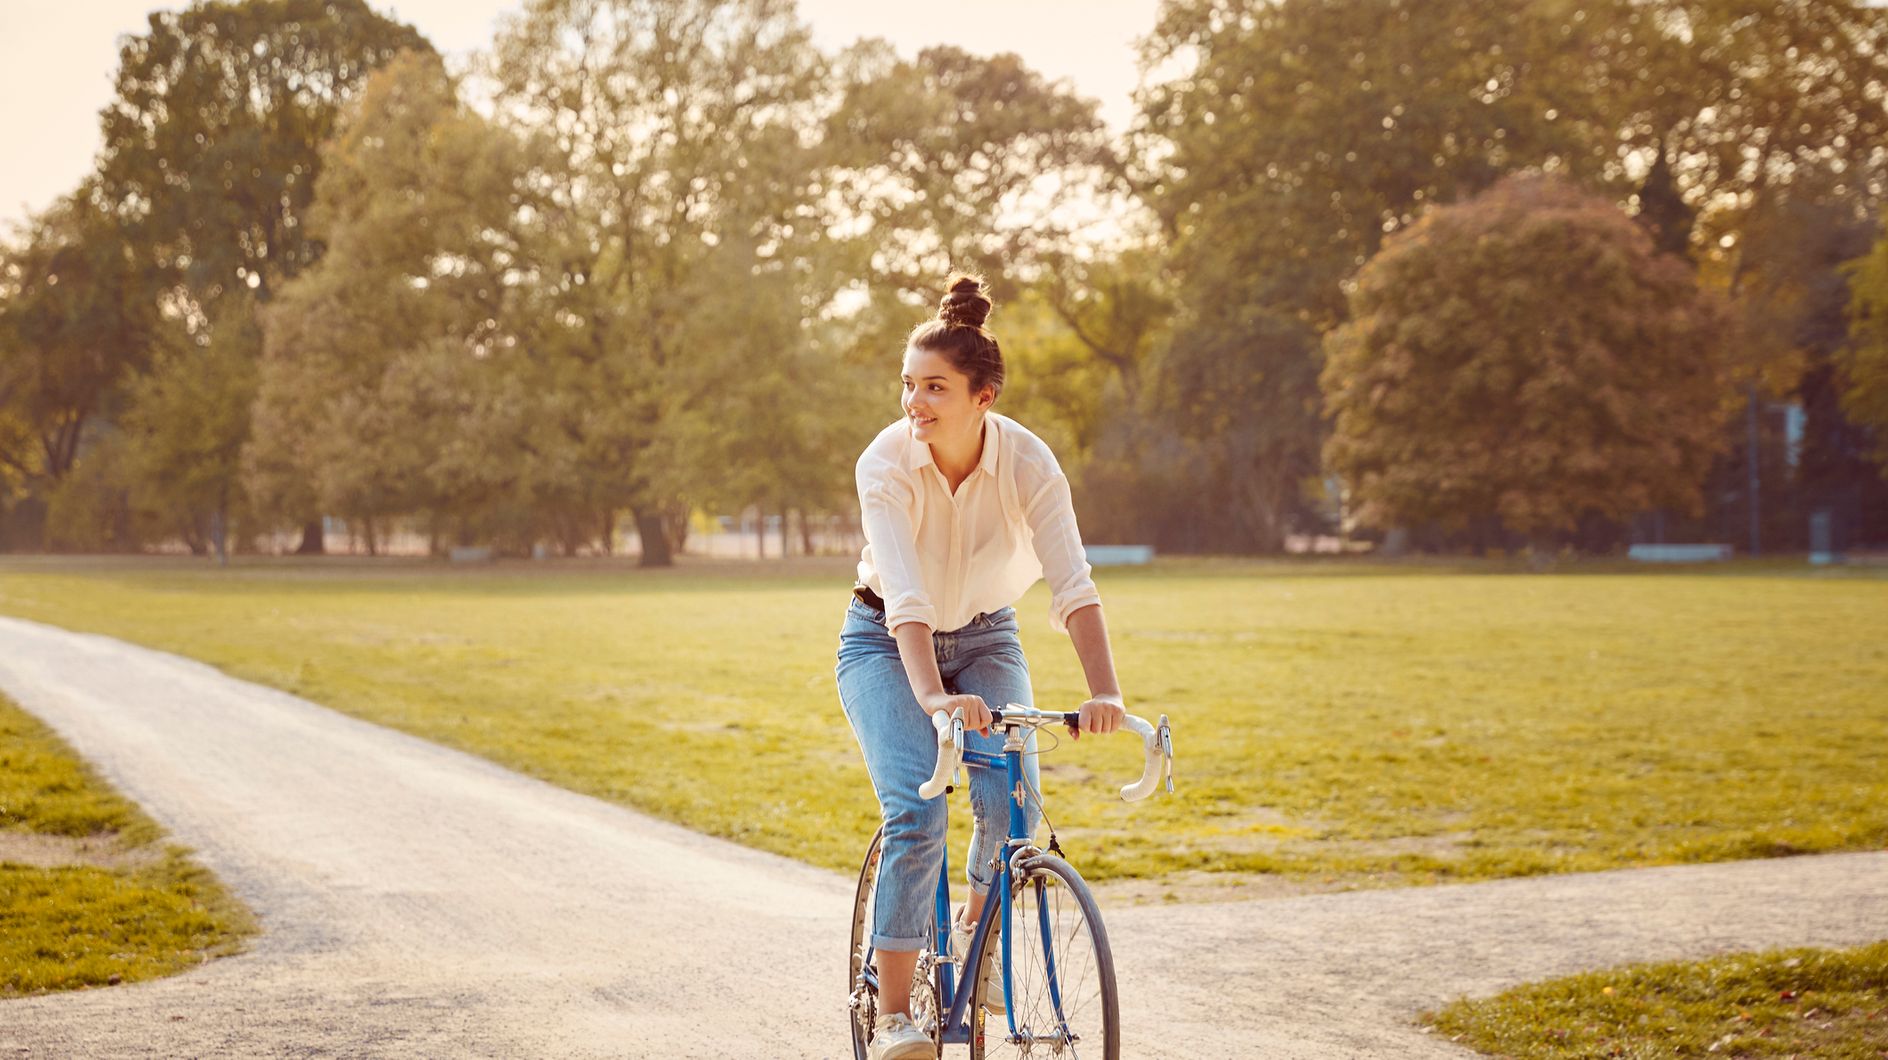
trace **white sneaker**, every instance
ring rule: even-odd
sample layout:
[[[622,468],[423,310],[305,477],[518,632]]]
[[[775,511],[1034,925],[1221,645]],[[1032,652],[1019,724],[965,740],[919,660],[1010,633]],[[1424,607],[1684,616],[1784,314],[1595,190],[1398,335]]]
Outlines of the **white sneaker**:
[[[915,1025],[909,1015],[902,1013],[882,1013],[877,1016],[868,1053],[870,1060],[913,1060],[936,1057],[936,1045],[927,1033]]]
[[[986,944],[989,954],[985,969],[985,986],[983,1004],[986,1011],[995,1015],[1005,1014],[1006,1008],[1002,985],[1001,951],[994,924]],[[964,908],[960,908],[953,920],[951,935],[951,950],[960,962],[967,959],[974,926],[964,923]]]

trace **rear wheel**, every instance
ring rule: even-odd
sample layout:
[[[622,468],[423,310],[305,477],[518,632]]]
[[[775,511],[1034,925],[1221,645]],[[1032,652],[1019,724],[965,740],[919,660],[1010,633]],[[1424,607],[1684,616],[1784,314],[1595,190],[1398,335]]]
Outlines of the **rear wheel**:
[[[1028,860],[1014,885],[1007,952],[1010,963],[1009,1016],[988,1014],[982,1002],[987,985],[981,967],[970,972],[973,988],[971,1058],[1089,1058],[1119,1060],[1120,1040],[1118,996],[1111,953],[1095,899],[1077,872],[1059,857],[1043,855]],[[983,959],[991,961],[998,946],[989,946]]]
[[[854,1060],[868,1060],[869,1044],[878,1011],[878,991],[875,970],[871,965],[873,953],[870,941],[883,836],[882,829],[873,837],[859,874],[851,920],[848,977],[848,1012]],[[920,957],[913,979],[910,1011],[918,1025],[930,1033],[935,1043],[938,1039],[937,1025],[940,1011],[936,989],[934,946],[930,946]],[[941,1045],[935,1045],[935,1055],[942,1057]]]
[[[868,1045],[877,1011],[875,986],[867,978],[873,904],[881,854],[882,828],[872,839],[860,871],[851,921],[848,980],[848,1001],[854,1060],[868,1060]]]

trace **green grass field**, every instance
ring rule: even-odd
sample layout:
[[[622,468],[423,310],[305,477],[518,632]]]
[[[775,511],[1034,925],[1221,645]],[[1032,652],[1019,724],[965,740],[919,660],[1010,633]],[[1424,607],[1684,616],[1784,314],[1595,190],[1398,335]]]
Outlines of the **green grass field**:
[[[1095,879],[1141,878],[1152,897],[1225,883],[1306,889],[1403,884],[1880,847],[1888,840],[1888,586],[1880,571],[1817,572],[1795,565],[1528,575],[1494,565],[1169,561],[1098,574],[1132,709],[1175,719],[1178,794],[1129,807],[1111,793],[1139,769],[1127,739],[1066,742],[1044,758],[1049,811],[1073,859]],[[225,570],[174,560],[0,561],[0,612],[106,634],[203,659],[227,671],[705,831],[837,869],[853,868],[877,816],[857,750],[836,701],[831,670],[850,564],[692,565],[657,573],[604,564],[521,564],[467,572],[422,563],[250,561]],[[1041,585],[1018,605],[1040,705],[1075,705],[1083,694],[1073,650],[1048,628]]]
[[[169,974],[236,950],[253,926],[245,910],[180,850],[163,844],[156,825],[110,790],[40,722],[0,697],[0,998],[141,980]]]
[[[1578,1060],[1595,1056],[1650,1060],[1677,1057],[1815,1057],[1824,1060],[1878,1060],[1888,1053],[1888,941],[1845,950],[1794,949],[1730,955],[1703,961],[1636,965],[1531,984],[1479,1001],[1460,1001],[1424,1017],[1442,1034],[1490,1054],[1522,1060]]]

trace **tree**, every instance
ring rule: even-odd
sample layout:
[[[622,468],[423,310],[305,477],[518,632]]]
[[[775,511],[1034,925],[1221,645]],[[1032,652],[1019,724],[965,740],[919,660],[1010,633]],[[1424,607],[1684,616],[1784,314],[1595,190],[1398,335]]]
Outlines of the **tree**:
[[[1010,52],[984,58],[947,45],[925,49],[912,60],[901,60],[883,42],[865,42],[843,57],[843,101],[828,121],[833,187],[868,238],[871,272],[884,284],[911,293],[928,292],[954,268],[987,272],[999,297],[1008,299],[1050,255],[1068,248],[1084,219],[1075,208],[1088,193],[1108,190],[1117,165],[1095,102],[1075,95],[1065,84],[1047,80]]]
[[[177,534],[197,554],[212,549],[225,560],[232,526],[245,512],[238,457],[250,431],[250,408],[255,396],[261,335],[252,307],[232,300],[222,306],[217,323],[200,340],[187,336],[175,340],[148,372],[130,384],[130,404],[121,422],[131,506],[163,532]]]
[[[319,257],[321,248],[303,224],[319,168],[318,148],[332,133],[336,114],[370,74],[403,50],[431,51],[429,43],[413,27],[381,17],[361,0],[207,0],[179,12],[154,12],[145,35],[127,38],[122,48],[114,98],[101,115],[105,143],[99,159],[103,190],[124,212],[133,240],[152,256],[147,265],[205,304],[241,288],[265,303],[282,283]]]
[[[1594,33],[1566,4],[1486,5],[1358,0],[1184,0],[1166,5],[1145,49],[1148,66],[1176,72],[1145,89],[1134,157],[1148,160],[1136,177],[1171,241],[1176,317],[1158,357],[1166,433],[1199,454],[1195,530],[1187,536],[1209,549],[1277,550],[1289,525],[1307,518],[1303,486],[1319,472],[1318,336],[1345,318],[1344,281],[1373,254],[1384,236],[1412,223],[1426,205],[1472,195],[1513,169],[1537,165],[1584,172],[1595,170],[1598,133],[1576,116],[1593,111],[1591,86],[1566,74]]]
[[[1170,233],[1179,317],[1162,355],[1165,375],[1202,380],[1242,379],[1231,394],[1268,396],[1263,413],[1230,421],[1255,464],[1227,469],[1261,503],[1260,526],[1288,521],[1302,481],[1316,470],[1318,395],[1300,355],[1316,346],[1282,337],[1294,322],[1317,335],[1343,322],[1347,308],[1342,285],[1387,235],[1411,224],[1427,204],[1460,201],[1507,173],[1535,169],[1562,173],[1634,207],[1661,251],[1699,253],[1712,283],[1743,299],[1742,231],[1765,199],[1809,175],[1835,174],[1849,191],[1879,197],[1887,158],[1877,147],[1888,137],[1888,14],[1853,0],[1613,0],[1502,5],[1388,0],[1183,0],[1164,6],[1145,59],[1164,76],[1143,92],[1136,179]],[[1196,441],[1230,392],[1175,389],[1169,421]]]
[[[1379,527],[1430,521],[1453,527],[1490,516],[1541,545],[1591,513],[1616,520],[1652,507],[1698,508],[1698,485],[1719,442],[1726,396],[1721,351],[1726,336],[1720,310],[1678,258],[1656,254],[1650,237],[1611,204],[1550,178],[1513,178],[1458,206],[1435,208],[1407,232],[1392,237],[1359,275],[1351,300],[1352,320],[1327,337],[1321,383],[1333,426],[1324,459],[1344,479],[1358,520]]]
[[[1842,413],[1834,356],[1849,338],[1850,283],[1841,266],[1866,254],[1880,228],[1863,195],[1851,186],[1837,192],[1837,179],[1801,172],[1789,184],[1777,186],[1742,217],[1735,247],[1739,284],[1737,341],[1732,348],[1736,377],[1759,392],[1786,398],[1802,410],[1801,433],[1792,437],[1782,416],[1766,415],[1759,419],[1758,460],[1761,540],[1777,548],[1805,547],[1809,512],[1830,509],[1843,532],[1879,535],[1888,528],[1888,495],[1869,456],[1865,432]],[[1721,458],[1708,480],[1705,525],[1676,532],[1710,535],[1693,539],[1739,540],[1750,525],[1749,411],[1734,421],[1733,431],[1743,442]],[[1704,282],[1722,279],[1725,261],[1714,252]]]
[[[1699,260],[1708,283],[1723,288],[1754,341],[1744,344],[1736,367],[1747,410],[1736,429],[1742,441],[1711,474],[1719,495],[1739,498],[1753,553],[1777,531],[1762,529],[1784,511],[1775,501],[1791,490],[1782,445],[1763,445],[1763,399],[1797,392],[1814,403],[1818,366],[1799,357],[1799,347],[1768,326],[1776,318],[1760,274],[1776,256],[1753,240],[1769,220],[1826,195],[1831,203],[1859,199],[1870,210],[1881,201],[1888,159],[1878,147],[1888,135],[1888,12],[1856,0],[1791,0],[1760,4],[1745,0],[1661,0],[1636,10],[1639,22],[1653,25],[1665,46],[1633,76],[1612,79],[1624,88],[1610,112],[1619,118],[1621,165],[1653,161],[1639,199],[1665,246],[1689,248]],[[1783,529],[1801,528],[1801,511]]]
[[[1870,252],[1846,267],[1851,289],[1849,305],[1850,338],[1837,355],[1842,408],[1850,420],[1871,432],[1871,449],[1884,477],[1888,477],[1888,237],[1878,241]]]
[[[1340,283],[1374,253],[1384,235],[1412,223],[1425,205],[1472,195],[1514,169],[1544,165],[1585,171],[1596,164],[1595,133],[1578,118],[1593,109],[1591,88],[1564,73],[1594,32],[1569,6],[1550,3],[1500,7],[1448,2],[1421,4],[1379,0],[1182,0],[1164,6],[1144,61],[1180,72],[1143,90],[1138,156],[1150,160],[1137,177],[1177,246],[1176,262],[1199,281],[1220,277],[1240,285],[1241,303],[1277,307],[1321,330],[1346,313]]]
[[[118,214],[129,244],[139,249],[150,296],[198,328],[218,317],[217,303],[234,292],[261,305],[322,253],[322,244],[308,233],[306,214],[320,168],[319,147],[331,135],[338,111],[372,72],[403,51],[432,51],[427,41],[412,27],[380,16],[361,0],[208,0],[178,12],[154,12],[146,34],[128,38],[122,46],[114,99],[100,115],[105,141],[99,157],[100,192]],[[319,513],[305,508],[292,514],[304,527],[303,551],[321,551]],[[225,420],[233,410],[207,410],[208,418]]]
[[[1657,0],[1610,9],[1591,72],[1611,87],[1599,116],[1614,121],[1619,141],[1610,170],[1623,179],[1635,169],[1645,173],[1639,205],[1660,210],[1654,224],[1662,248],[1681,250],[1695,245],[1736,247],[1744,218],[1764,208],[1764,199],[1807,176],[1813,183],[1835,173],[1828,189],[1838,197],[1855,193],[1879,198],[1888,161],[1877,147],[1888,138],[1888,11],[1854,0]],[[1730,291],[1739,294],[1734,263]]]
[[[158,324],[155,307],[143,299],[137,264],[88,185],[34,219],[17,245],[0,249],[0,464],[21,488],[50,491],[72,472],[94,423],[111,415],[120,402],[120,383],[145,365]],[[23,537],[37,539],[37,530],[28,527]]]
[[[323,169],[306,224],[328,249],[323,258],[286,285],[267,311],[255,437],[243,456],[247,479],[257,502],[278,511],[328,510],[375,528],[395,516],[421,514],[460,538],[491,531],[490,512],[510,501],[520,504],[531,450],[523,428],[531,410],[521,396],[531,348],[519,340],[519,307],[544,270],[545,255],[529,244],[534,197],[526,188],[529,148],[465,107],[437,55],[412,52],[373,75],[322,155]]]
[[[1143,393],[1147,363],[1174,311],[1161,252],[1151,233],[1093,256],[1062,255],[1052,262],[1040,285],[1041,299],[1098,366],[1104,367],[1119,386],[1123,404],[1134,407]]]
[[[796,237],[795,212],[815,174],[807,131],[818,127],[823,62],[788,2],[769,0],[537,0],[500,35],[493,64],[499,121],[521,133],[542,131],[546,154],[536,178],[545,190],[545,219],[564,236],[554,259],[566,282],[538,288],[534,330],[522,337],[545,373],[539,391],[566,396],[544,424],[548,472],[542,481],[601,521],[624,506],[634,513],[648,566],[670,563],[669,523],[687,506],[689,459],[674,459],[698,417],[713,417],[704,365],[693,335],[744,294],[729,278],[777,267],[776,254]]]
[[[900,347],[904,333],[935,310],[940,285],[953,270],[985,274],[997,303],[1008,303],[1069,265],[1093,240],[1085,228],[1110,228],[1122,215],[1108,210],[1120,167],[1094,101],[1076,96],[1066,84],[1045,79],[1013,54],[978,56],[947,45],[923,50],[913,60],[902,59],[883,41],[862,41],[837,62],[840,99],[826,123],[820,221],[843,236],[834,266],[868,300],[853,329],[864,355],[877,357]]]
[[[824,167],[814,200],[819,225],[839,236],[822,257],[847,299],[847,312],[816,329],[835,388],[832,441],[823,458],[825,481],[838,485],[849,508],[850,461],[876,430],[897,415],[895,381],[898,354],[911,327],[934,314],[944,281],[954,269],[981,272],[989,281],[998,307],[995,328],[1015,369],[1003,406],[1050,436],[1065,439],[1059,450],[1071,469],[1082,459],[1066,444],[1087,444],[1112,367],[1103,357],[1131,360],[1144,352],[1130,345],[1097,350],[1083,345],[1057,317],[1064,310],[1085,320],[1097,342],[1123,339],[1105,328],[1110,310],[1079,301],[1097,292],[1082,269],[1102,257],[1101,237],[1136,209],[1117,179],[1120,165],[1094,102],[1031,69],[1012,53],[983,56],[941,45],[902,59],[883,41],[865,41],[842,54],[836,64],[838,102],[825,124]],[[1054,305],[1044,299],[1053,282],[1059,293]]]
[[[122,436],[109,421],[87,431],[81,457],[56,485],[46,484],[42,496],[43,532],[32,545],[49,551],[90,553],[134,550],[141,541],[129,497],[130,491]]]

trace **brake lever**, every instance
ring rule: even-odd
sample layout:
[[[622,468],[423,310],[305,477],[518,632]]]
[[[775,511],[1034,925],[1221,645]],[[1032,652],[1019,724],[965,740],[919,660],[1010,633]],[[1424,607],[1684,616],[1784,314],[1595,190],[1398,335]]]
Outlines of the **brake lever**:
[[[1174,793],[1173,770],[1173,749],[1171,731],[1168,716],[1164,714],[1160,716],[1157,732],[1163,759],[1165,788],[1168,794]]]

